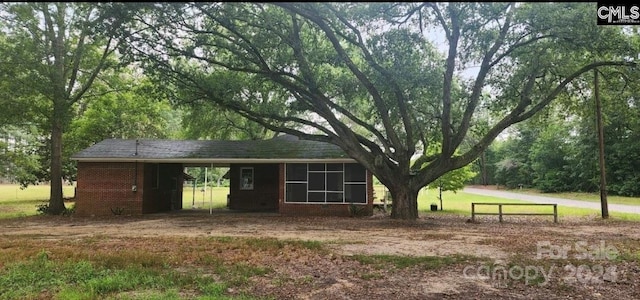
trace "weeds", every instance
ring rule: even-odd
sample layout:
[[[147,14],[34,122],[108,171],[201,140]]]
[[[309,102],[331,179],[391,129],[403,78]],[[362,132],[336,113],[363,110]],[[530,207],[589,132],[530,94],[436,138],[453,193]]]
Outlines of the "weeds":
[[[350,203],[349,208],[350,216],[353,217],[362,217],[367,215],[367,206],[357,205],[353,203]]]
[[[124,208],[122,207],[114,207],[109,209],[111,210],[111,211],[113,215],[117,215],[118,216],[123,214],[124,210]]]
[[[287,247],[302,248],[310,250],[324,250],[323,242],[307,240],[283,240],[275,238],[243,238],[241,239],[229,237],[216,237],[211,240],[227,244],[236,244],[237,247],[248,246],[253,249],[265,251],[281,250]],[[238,245],[237,243],[245,244],[243,245]]]
[[[45,215],[49,214],[50,210],[49,205],[48,203],[43,203],[45,204],[40,204],[36,205],[36,210],[38,214]]]
[[[0,270],[0,299],[50,298],[69,299],[119,298],[118,296],[136,291],[136,297],[129,295],[123,297],[127,299],[181,299],[180,294],[184,291],[192,290],[200,299],[226,299],[225,295],[229,287],[240,286],[247,283],[252,276],[259,276],[272,272],[269,268],[253,266],[245,263],[231,264],[227,265],[220,263],[214,268],[215,272],[222,281],[218,282],[215,278],[194,272],[180,273],[164,265],[161,260],[151,255],[144,258],[138,254],[130,255],[126,251],[108,256],[93,257],[97,262],[82,260],[76,261],[69,259],[62,261],[56,261],[48,250],[42,250],[30,259],[9,264]],[[113,258],[120,255],[124,256],[119,259]],[[141,294],[140,291],[149,291]]]
[[[36,205],[36,210],[37,214],[42,215],[47,215],[51,214],[51,210],[48,203],[42,203],[44,204],[40,204]],[[64,216],[71,216],[75,211],[75,203],[70,206],[71,207],[67,207],[60,213]]]
[[[385,278],[383,277],[385,276],[379,273],[365,273],[361,275],[360,274],[360,278],[364,280],[373,280]]]
[[[624,252],[617,256],[616,260],[614,261],[625,262],[636,262],[636,263],[640,262],[640,251],[636,251],[635,253],[631,252]]]

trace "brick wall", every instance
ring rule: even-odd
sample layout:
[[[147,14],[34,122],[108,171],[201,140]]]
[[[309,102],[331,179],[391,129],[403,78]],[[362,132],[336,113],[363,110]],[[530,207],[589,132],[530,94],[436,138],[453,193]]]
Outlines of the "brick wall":
[[[230,166],[230,197],[229,208],[239,210],[253,210],[272,211],[278,209],[278,196],[279,192],[278,187],[278,179],[279,169],[277,164],[257,164],[253,165],[235,164]],[[243,166],[253,168],[254,175],[253,190],[240,190],[240,170]]]
[[[141,185],[143,178],[143,164],[138,163],[137,178],[136,182],[136,163],[122,163],[112,162],[106,163],[78,162],[76,200],[76,214],[80,216],[101,216],[114,215],[114,211],[119,212],[124,215],[133,215],[142,213],[142,189]],[[132,191],[132,186],[137,184],[138,191]]]
[[[101,163],[79,162],[76,196],[76,215],[81,216],[109,216],[117,214],[130,215],[168,211],[172,209],[182,209],[183,168],[181,164],[122,163],[115,162]],[[131,190],[135,184],[136,191]]]

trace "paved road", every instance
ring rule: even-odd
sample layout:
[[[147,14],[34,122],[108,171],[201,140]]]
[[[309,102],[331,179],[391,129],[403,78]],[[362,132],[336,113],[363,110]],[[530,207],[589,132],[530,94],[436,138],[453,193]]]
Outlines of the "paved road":
[[[497,197],[509,199],[519,200],[540,203],[556,203],[564,206],[584,208],[595,209],[599,211],[601,210],[600,203],[566,199],[541,196],[523,194],[503,191],[483,189],[466,187],[463,191],[467,193]],[[640,206],[631,205],[613,204],[609,203],[608,208],[609,212],[614,212],[635,213],[640,214]]]

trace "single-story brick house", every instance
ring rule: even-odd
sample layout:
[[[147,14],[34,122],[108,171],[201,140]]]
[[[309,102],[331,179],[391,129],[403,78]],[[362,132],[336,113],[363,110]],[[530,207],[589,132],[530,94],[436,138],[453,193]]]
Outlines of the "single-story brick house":
[[[183,184],[185,167],[200,166],[229,167],[230,185],[228,204],[230,209],[276,211],[285,215],[325,215],[350,216],[354,208],[365,214],[373,214],[373,191],[372,174],[333,144],[299,139],[285,134],[269,140],[234,141],[216,140],[199,140],[107,139],[77,153],[71,158],[77,161],[76,215],[91,216],[120,214],[134,215],[182,209]]]

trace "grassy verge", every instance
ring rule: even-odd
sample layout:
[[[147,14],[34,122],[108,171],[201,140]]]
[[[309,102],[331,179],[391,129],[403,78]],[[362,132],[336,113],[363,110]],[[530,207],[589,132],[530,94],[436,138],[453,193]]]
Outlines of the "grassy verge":
[[[41,185],[29,186],[22,190],[19,185],[13,184],[0,184],[0,204],[25,201],[46,201],[49,199],[50,191],[50,185]],[[73,197],[75,192],[75,186],[63,185],[63,197],[68,198]]]
[[[440,209],[437,190],[424,190],[420,192],[418,199],[418,209],[423,213],[433,213],[442,214],[451,213],[459,215],[470,216],[472,202],[495,203],[529,203],[524,201],[512,200],[487,196],[471,194],[462,192],[443,192],[443,210],[435,212],[430,211],[430,203],[438,203],[438,209]],[[583,217],[596,219],[600,218],[600,210],[579,208],[563,206],[558,205],[558,214],[559,218],[572,216],[575,217]],[[549,206],[535,207],[537,206],[505,206],[503,212],[553,213],[553,208]],[[617,220],[640,221],[640,214],[610,212],[610,218]],[[498,212],[498,206],[476,206],[478,212]],[[552,221],[552,216],[547,217]],[[497,219],[497,215],[493,218]]]
[[[0,219],[23,217],[35,215],[37,214],[37,206],[48,202],[50,192],[50,185],[44,185],[30,186],[25,189],[21,189],[19,185],[0,184]],[[63,185],[63,197],[70,198],[75,196],[75,186]],[[64,202],[68,207],[74,203],[72,202]]]

